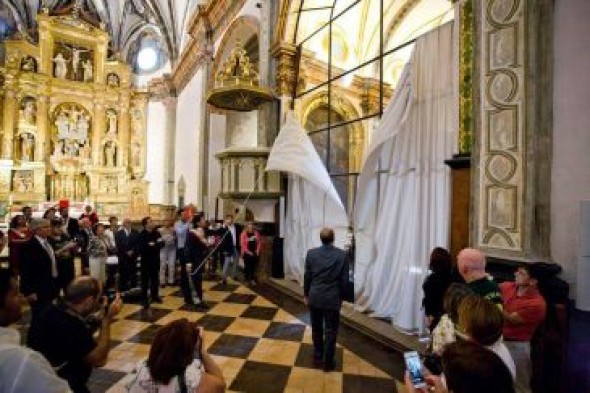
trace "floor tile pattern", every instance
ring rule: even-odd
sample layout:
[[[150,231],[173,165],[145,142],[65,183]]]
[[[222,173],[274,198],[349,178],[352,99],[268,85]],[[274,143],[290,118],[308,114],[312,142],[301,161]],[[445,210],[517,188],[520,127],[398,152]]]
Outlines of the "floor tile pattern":
[[[345,392],[402,392],[399,366],[391,367],[390,363],[401,361],[397,355],[370,341],[363,341],[362,337],[341,327],[336,357],[336,371],[328,373],[313,367],[313,351],[308,314],[304,307],[280,296],[262,284],[251,289],[233,281],[225,286],[209,280],[204,282],[206,303],[210,308],[205,312],[183,305],[181,294],[176,287],[166,288],[161,291],[164,304],[158,304],[147,310],[136,304],[126,304],[112,326],[112,348],[106,366],[93,372],[89,386],[92,392],[125,392],[121,378],[134,369],[137,362],[146,358],[153,338],[160,327],[178,318],[189,318],[205,328],[204,346],[220,365],[227,383],[229,392],[267,393],[280,392],[296,393]],[[347,346],[341,346],[340,342],[347,342]]]

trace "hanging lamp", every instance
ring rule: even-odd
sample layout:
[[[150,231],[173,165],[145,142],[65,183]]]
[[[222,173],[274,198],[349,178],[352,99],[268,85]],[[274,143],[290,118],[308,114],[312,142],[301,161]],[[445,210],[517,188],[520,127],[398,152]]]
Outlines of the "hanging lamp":
[[[251,111],[257,109],[262,103],[271,101],[275,98],[271,90],[266,87],[260,86],[259,80],[259,76],[245,51],[238,42],[236,46],[230,53],[228,58],[216,75],[214,88],[207,95],[207,102],[212,105],[218,108],[237,111]]]

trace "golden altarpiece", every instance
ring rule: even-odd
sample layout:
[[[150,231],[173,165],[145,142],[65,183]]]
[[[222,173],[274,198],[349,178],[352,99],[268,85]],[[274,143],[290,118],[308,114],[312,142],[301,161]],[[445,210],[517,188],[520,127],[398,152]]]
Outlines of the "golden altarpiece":
[[[4,68],[0,68],[0,127],[0,198],[15,206],[65,199],[94,204],[101,214],[123,214],[137,217],[148,213],[147,196],[147,183],[142,179],[145,172],[146,120],[147,94],[132,90],[130,67],[120,61],[107,59],[109,36],[102,26],[95,26],[76,11],[68,15],[52,16],[45,12],[38,14],[39,37],[38,46],[23,36],[5,41],[6,57]]]

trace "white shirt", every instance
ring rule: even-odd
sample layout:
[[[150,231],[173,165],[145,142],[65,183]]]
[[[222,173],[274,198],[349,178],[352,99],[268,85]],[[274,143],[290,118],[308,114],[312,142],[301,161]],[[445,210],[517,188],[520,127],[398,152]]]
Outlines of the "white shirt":
[[[57,268],[57,264],[55,256],[53,249],[49,243],[46,238],[38,237],[40,236],[35,235],[35,236],[42,246],[46,251],[51,260],[51,264],[52,276],[53,278],[57,278],[58,274]]]
[[[513,380],[515,379],[516,371],[515,363],[510,354],[505,344],[504,343],[501,337],[497,342],[491,345],[486,347],[492,351],[501,358],[509,370],[512,376]]]
[[[41,391],[49,393],[67,393],[71,392],[68,383],[58,377],[48,361],[39,353],[28,348],[20,346],[20,334],[15,329],[0,327],[0,393],[36,393]]]
[[[115,232],[117,231],[113,231],[109,228],[107,229],[106,229],[104,233],[109,240],[110,244],[109,246],[111,247],[115,247],[116,244],[115,239]]]
[[[176,233],[177,237],[177,248],[180,249],[184,248],[185,246],[187,234],[191,227],[191,223],[190,222],[186,222],[186,223],[180,220],[175,223],[174,229]]]
[[[142,361],[137,364],[135,372],[130,376],[126,377],[125,385],[126,385],[129,393],[150,393],[156,391],[159,393],[177,393],[181,391],[178,382],[178,377],[173,377],[167,385],[158,384],[153,381],[145,361]],[[185,369],[185,379],[187,387],[187,391],[192,392],[198,388],[203,373],[200,360],[195,360]]]
[[[233,242],[233,245],[236,246],[237,244],[236,234],[236,230],[235,225],[231,224],[233,225],[228,226],[228,228],[231,234]]]

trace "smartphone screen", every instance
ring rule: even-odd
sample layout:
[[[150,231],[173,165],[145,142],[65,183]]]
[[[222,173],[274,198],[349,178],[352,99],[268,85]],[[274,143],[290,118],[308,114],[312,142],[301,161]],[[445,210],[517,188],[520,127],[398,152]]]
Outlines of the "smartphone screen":
[[[422,365],[420,360],[419,355],[415,350],[410,352],[405,352],[404,356],[406,367],[409,372],[410,378],[414,387],[419,388],[426,386],[426,382],[424,377],[422,373]]]

